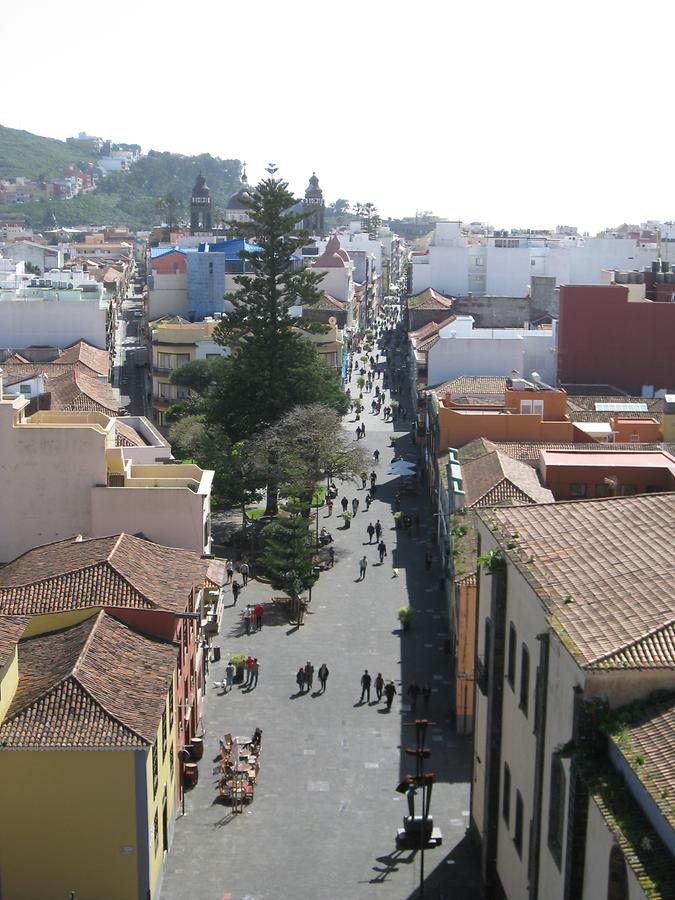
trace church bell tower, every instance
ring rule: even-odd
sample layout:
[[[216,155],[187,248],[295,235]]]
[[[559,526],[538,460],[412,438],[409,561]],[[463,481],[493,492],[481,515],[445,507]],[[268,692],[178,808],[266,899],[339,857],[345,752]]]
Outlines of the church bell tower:
[[[191,234],[206,233],[212,233],[212,218],[211,197],[210,190],[202,173],[200,172],[197,178],[191,194],[190,215],[190,228]]]

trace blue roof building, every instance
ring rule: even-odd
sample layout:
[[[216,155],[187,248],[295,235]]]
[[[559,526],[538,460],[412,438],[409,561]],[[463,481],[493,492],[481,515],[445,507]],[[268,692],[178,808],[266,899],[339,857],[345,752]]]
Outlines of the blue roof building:
[[[256,252],[261,248],[242,239],[232,239],[223,241],[201,243],[197,248],[186,251],[187,273],[187,310],[188,318],[193,321],[200,321],[209,316],[226,311],[225,297],[226,289],[231,290],[234,286],[230,276],[242,275],[251,272],[251,265],[240,257],[241,251]]]

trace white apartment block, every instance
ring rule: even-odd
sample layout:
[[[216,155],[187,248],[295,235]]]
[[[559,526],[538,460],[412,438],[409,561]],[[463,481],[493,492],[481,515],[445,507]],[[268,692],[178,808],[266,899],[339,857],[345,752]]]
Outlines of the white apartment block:
[[[511,376],[514,371],[529,379],[534,371],[539,375],[538,380],[550,384],[556,384],[556,357],[557,323],[554,319],[551,328],[540,329],[486,328],[474,328],[473,316],[456,316],[438,332],[438,340],[429,348],[427,358],[427,384],[433,385],[464,376],[498,375]]]
[[[412,256],[412,294],[416,294],[430,287],[446,295],[459,296],[475,295],[524,297],[529,293],[530,280],[533,275],[555,276],[557,284],[599,284],[601,269],[615,269],[627,271],[649,267],[658,254],[657,244],[646,245],[634,239],[613,237],[595,238],[572,235],[520,235],[496,236],[485,233],[475,234],[461,222],[438,222],[433,240],[426,253],[417,253]]]
[[[106,348],[109,335],[114,332],[114,309],[106,298],[103,285],[96,282],[70,287],[71,282],[67,282],[64,287],[38,287],[22,286],[14,290],[0,290],[0,345],[4,347],[26,347],[38,345],[66,348],[80,339],[101,349]]]
[[[178,464],[172,459],[170,446],[144,417],[112,418],[97,412],[40,412],[26,417],[27,399],[4,396],[0,374],[0,477],[3,487],[0,497],[0,562],[6,562],[36,546],[81,534],[95,538],[121,532],[142,533],[146,538],[165,545],[193,550],[200,554],[210,553],[210,497],[213,473],[197,466]]]

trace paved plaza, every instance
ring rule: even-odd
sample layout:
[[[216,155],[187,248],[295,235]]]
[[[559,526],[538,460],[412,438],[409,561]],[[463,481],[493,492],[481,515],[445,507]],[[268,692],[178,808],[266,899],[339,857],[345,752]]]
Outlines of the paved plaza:
[[[355,483],[342,484],[332,518],[322,508],[320,517],[334,535],[335,568],[321,574],[303,627],[291,627],[283,611],[271,603],[271,587],[251,580],[234,607],[229,589],[221,631],[213,643],[221,649],[221,661],[210,666],[204,723],[205,751],[197,787],[185,795],[185,815],[177,819],[172,849],[167,858],[161,900],[357,900],[371,898],[403,899],[418,896],[420,854],[396,851],[395,834],[407,809],[405,797],[394,790],[404,773],[415,769],[401,749],[414,744],[413,718],[405,691],[411,679],[432,683],[427,744],[432,752],[426,768],[438,775],[430,810],[443,835],[443,846],[425,853],[425,897],[477,900],[482,897],[466,832],[469,820],[470,740],[455,734],[449,717],[450,659],[446,646],[448,626],[436,563],[428,573],[423,562],[432,524],[422,484],[419,496],[404,499],[403,510],[421,516],[419,536],[413,526],[409,537],[394,529],[393,505],[398,477],[387,472],[394,453],[389,445],[393,426],[364,412],[367,433],[363,444],[369,452],[380,449],[377,498],[365,512],[365,492]],[[238,816],[217,799],[217,752],[222,734],[250,735],[257,726],[263,729],[261,768],[253,803]],[[256,688],[237,687],[225,696],[211,685],[223,677],[229,653],[250,653],[260,661],[260,677]],[[395,681],[398,693],[391,712],[371,694],[371,703],[359,703],[361,675],[365,669]],[[309,659],[317,670],[324,661],[330,670],[326,693],[319,695],[316,674],[313,690],[298,697],[294,674]],[[261,602],[266,610],[262,631],[246,637],[240,615],[247,602]],[[367,524],[381,519],[388,555],[380,567],[375,543],[368,546]],[[361,499],[350,529],[343,531],[338,513],[342,495]],[[396,610],[411,604],[416,610],[411,631],[401,635]],[[365,580],[359,582],[358,560],[365,553],[369,562]],[[397,442],[414,459],[409,435]],[[356,424],[349,415],[345,424],[353,436]],[[420,698],[416,715],[426,714]]]

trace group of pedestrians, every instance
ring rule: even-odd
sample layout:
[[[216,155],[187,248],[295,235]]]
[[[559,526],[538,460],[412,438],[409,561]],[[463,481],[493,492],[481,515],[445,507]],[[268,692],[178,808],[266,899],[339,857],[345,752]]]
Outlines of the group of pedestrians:
[[[298,694],[301,695],[312,690],[314,678],[314,665],[308,660],[305,665],[300,667],[296,675],[296,682],[298,686]],[[329,674],[329,669],[324,661],[318,669],[317,676],[320,687],[319,693],[325,693],[326,687]]]
[[[226,573],[227,579],[226,583],[231,585],[233,600],[233,605],[236,606],[239,595],[243,587],[248,584],[250,573],[250,565],[245,559],[237,564],[237,569],[241,576],[242,580],[241,584],[234,578],[235,566],[231,560],[228,560],[226,564]]]
[[[264,612],[264,608],[260,602],[254,606],[248,603],[243,611],[242,616],[246,635],[262,630]]]
[[[258,659],[249,655],[246,659],[244,665],[244,676],[240,686],[252,689],[257,686],[259,675],[259,664]],[[234,680],[236,672],[236,668],[232,660],[230,659],[225,669],[225,678],[221,685],[225,694],[234,689]],[[217,687],[219,682],[215,682]]]
[[[385,681],[381,673],[378,672],[374,684],[377,701],[378,704],[384,695],[386,702],[386,709],[390,710],[393,702],[394,696],[398,693],[392,680]],[[368,670],[366,669],[361,677],[361,692],[359,704],[370,703],[372,679]]]

